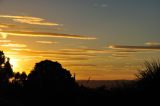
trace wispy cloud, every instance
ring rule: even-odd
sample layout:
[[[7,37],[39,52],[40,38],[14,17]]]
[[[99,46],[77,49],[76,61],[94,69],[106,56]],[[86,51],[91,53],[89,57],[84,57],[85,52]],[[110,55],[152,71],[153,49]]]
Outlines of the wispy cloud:
[[[3,44],[0,46],[5,47],[14,47],[23,48],[28,46],[24,44],[17,44],[10,43],[6,44]]]
[[[55,51],[43,51],[29,50],[21,50],[20,53],[24,54],[37,55],[50,56],[57,55],[61,55],[65,56],[63,55],[68,56],[96,56],[93,54],[82,53],[74,52],[69,52]],[[14,48],[14,50],[15,50],[15,49]]]
[[[17,51],[31,51],[31,49],[23,48],[14,48],[10,50]]]
[[[59,42],[47,41],[36,41],[37,43],[46,44],[55,44]]]
[[[151,46],[155,46],[160,45],[160,42],[147,42],[144,44]]]
[[[126,49],[128,50],[124,49],[126,50],[122,49],[124,50],[115,50],[115,52],[122,53],[134,53],[139,52],[141,51],[134,50],[130,50]]]
[[[121,58],[130,57],[131,55],[125,53],[123,54],[112,54],[112,57],[117,57]]]
[[[108,48],[115,49],[131,49],[144,50],[160,50],[160,45],[146,46],[136,46],[122,45],[111,45],[107,47],[110,47]]]
[[[47,55],[43,57],[48,58],[53,58],[54,60],[58,60],[67,61],[65,60],[72,61],[85,61],[90,59],[94,57],[88,56],[76,56],[72,55],[74,56],[69,55],[71,56],[66,56],[56,55],[56,57],[53,55]]]
[[[9,35],[15,36],[19,36],[34,37],[40,37],[61,38],[79,39],[86,40],[93,40],[97,38],[93,37],[85,36],[81,35],[67,34],[59,33],[55,33],[44,31],[46,32],[33,31],[32,27],[30,27],[31,31],[26,31],[22,30],[22,28],[25,29],[29,29],[22,26],[20,27],[16,25],[12,25],[8,24],[0,23],[0,35],[4,38],[5,38]],[[15,22],[29,24],[35,25],[52,26],[58,26],[57,28],[63,26],[60,24],[55,23],[53,22],[48,22],[44,19],[43,18],[27,16],[23,16],[17,15],[18,16],[10,15],[0,15],[0,18],[4,18],[13,20]],[[38,41],[37,43],[51,44],[51,42]],[[41,28],[40,26],[39,28]]]
[[[76,49],[63,49],[59,51],[64,52],[71,52],[84,53],[96,54],[100,54],[113,53],[113,51],[111,50],[95,49],[89,48],[78,48]]]
[[[126,50],[122,51],[124,50],[105,50],[101,49],[103,50],[99,49],[84,48],[77,48],[77,49],[75,48],[73,49],[62,49],[54,51],[35,51],[33,50],[28,52],[32,53],[41,54],[51,55],[49,54],[54,54],[58,55],[56,54],[61,55],[68,55],[73,56],[71,55],[80,56],[84,55],[83,56],[85,55],[86,56],[96,56],[102,54],[116,54],[120,56],[121,54],[121,56],[124,55],[129,55],[127,54],[131,52],[132,54],[132,51]]]
[[[0,28],[8,28],[8,25],[2,24],[0,24]]]
[[[16,27],[16,25],[10,24],[0,23],[0,28],[11,28]]]
[[[16,22],[28,24],[37,25],[51,26],[59,26],[59,24],[52,22],[47,22],[45,19],[37,17],[25,16],[20,16],[6,15],[0,15],[0,18],[7,18],[11,19]]]
[[[100,59],[102,55],[102,58],[104,58],[103,56],[105,55],[107,57],[117,58],[132,57],[132,51],[124,50],[125,51],[121,50],[102,50],[98,49],[84,48],[79,48],[75,49],[77,48],[71,49],[63,49],[51,51],[35,50],[33,50],[25,48],[20,48],[16,49],[12,48],[12,49],[14,52],[18,52],[22,55],[40,56],[42,56],[46,58],[52,58],[56,60],[61,60],[78,61],[86,61],[91,59],[98,58]]]
[[[93,58],[93,55],[89,55],[84,53],[83,54],[81,53],[77,54],[79,53],[64,53],[57,50],[58,51],[41,51],[33,50],[25,48],[18,48],[14,49],[14,48],[10,50],[13,52],[19,53],[19,55],[23,55],[23,57],[37,57],[37,59],[41,58],[46,59],[46,58],[48,59],[52,59],[58,61],[67,61],[65,60],[72,61],[85,61]]]
[[[32,32],[18,31],[0,31],[0,33],[7,34],[5,35],[19,36],[34,37],[44,37],[59,38],[70,38],[74,39],[89,40],[94,40],[97,38],[93,37],[90,37],[81,35],[77,35],[65,34],[54,33],[40,32]]]
[[[84,66],[82,67],[94,67],[98,65],[92,64],[84,64],[78,63],[80,64],[68,64],[68,66],[80,67]]]
[[[0,40],[0,43],[7,43],[11,42],[11,40]]]
[[[19,50],[16,49],[12,49],[15,51],[20,51],[20,53],[25,54],[41,55],[43,55],[47,56],[45,55],[49,56],[52,55],[50,56],[54,55],[58,55],[69,56],[67,55],[72,56],[96,56],[97,52],[96,54],[96,50],[93,54],[93,52],[86,52],[89,50],[85,50],[81,49],[83,50],[79,49],[63,49],[65,50],[61,49],[63,50],[49,51],[43,51],[31,50],[17,49]]]

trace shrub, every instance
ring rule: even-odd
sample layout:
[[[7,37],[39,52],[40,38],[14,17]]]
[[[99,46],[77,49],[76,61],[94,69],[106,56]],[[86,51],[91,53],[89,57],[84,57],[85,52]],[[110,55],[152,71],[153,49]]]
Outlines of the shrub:
[[[149,86],[153,86],[157,85],[155,86],[159,85],[160,77],[160,61],[158,60],[153,60],[152,62],[146,61],[145,61],[144,65],[144,69],[139,70],[139,72],[137,76],[138,80],[140,83],[141,84]]]

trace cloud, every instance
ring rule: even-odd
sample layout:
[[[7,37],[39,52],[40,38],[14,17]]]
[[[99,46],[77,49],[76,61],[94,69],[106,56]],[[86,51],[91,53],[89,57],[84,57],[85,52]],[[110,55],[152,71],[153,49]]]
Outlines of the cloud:
[[[0,46],[5,47],[15,47],[22,48],[27,47],[27,45],[21,44],[17,44],[10,43],[6,44],[3,44]]]
[[[36,41],[37,43],[46,44],[55,44],[59,42],[46,41]]]
[[[44,27],[38,27],[34,26],[36,27],[32,26],[30,27],[23,26],[12,24],[0,23],[0,28],[3,29],[12,28],[20,30],[19,29],[33,30],[45,30],[43,29],[48,30],[62,30],[64,29],[60,26],[56,27],[46,27],[48,28]]]
[[[94,58],[97,55],[85,53],[71,52],[63,52],[58,50],[50,51],[44,51],[32,50],[25,48],[15,48],[17,49],[11,48],[11,50],[9,51],[18,53],[18,55],[21,55],[23,57],[29,56],[33,57],[31,56],[38,57],[34,59],[48,59],[64,62],[71,62],[75,61],[73,62],[87,61]]]
[[[10,24],[0,23],[0,28],[9,28],[16,27],[16,25]]]
[[[89,57],[94,56],[98,55],[97,54],[96,52],[88,52],[88,50],[85,50],[81,49],[83,50],[79,49],[67,49],[63,50],[62,48],[62,50],[50,51],[43,51],[31,50],[17,49],[19,50],[15,49],[11,49],[15,51],[20,51],[20,53],[25,54],[40,55],[51,56],[56,55],[71,56],[77,56],[75,57],[80,56],[91,56]]]
[[[15,48],[17,49],[14,48],[10,50],[17,51],[31,51],[31,49],[28,49],[24,48],[26,49],[22,48]]]
[[[100,54],[113,53],[113,51],[111,50],[104,50],[98,49],[84,48],[80,48],[76,49],[63,49],[59,51],[64,52],[72,52],[83,53],[96,54]]]
[[[3,39],[7,38],[7,34],[2,32],[4,31],[0,28],[0,34]]]
[[[157,45],[153,46],[135,46],[121,45],[112,45],[108,46],[108,48],[115,49],[131,49],[144,50],[160,50],[160,45],[155,46]]]
[[[98,65],[92,64],[82,64],[78,63],[80,64],[68,64],[68,66],[72,66],[81,67],[94,67]]]
[[[52,55],[65,55],[74,56],[72,55],[77,56],[96,56],[93,54],[84,53],[72,52],[68,52],[54,51],[36,51],[32,50],[34,51],[20,51],[27,54],[34,54],[38,55],[36,54],[43,55],[49,55],[47,56]]]
[[[41,32],[37,31],[37,32],[30,31],[26,31],[22,30],[22,28],[25,29],[29,29],[30,28],[21,27],[20,27],[16,25],[12,25],[8,24],[0,23],[0,35],[4,38],[5,38],[9,35],[15,36],[19,36],[34,37],[47,37],[54,38],[52,37],[57,38],[67,38],[76,39],[89,40],[93,40],[97,38],[93,37],[92,37],[80,35],[68,34],[54,33],[45,31],[46,32]],[[25,16],[21,16],[5,15],[0,15],[0,18],[3,18],[10,19],[16,22],[21,23],[36,25],[54,26],[59,26],[53,30],[62,30],[61,27],[61,25],[56,23],[51,22],[47,22],[45,19],[37,17]],[[38,43],[51,44],[51,42],[46,42],[42,41],[44,42],[36,42]],[[33,29],[31,26],[30,29],[32,29],[33,31]],[[40,29],[35,29],[38,30],[42,30]],[[8,29],[9,27],[10,29],[9,31]],[[41,28],[40,26],[39,28]],[[7,29],[5,29],[6,27]],[[44,30],[44,28],[42,29]]]
[[[125,53],[132,53],[139,52],[141,51],[134,50],[130,50],[126,49],[128,50],[117,50],[114,52]]]
[[[16,22],[21,23],[29,24],[36,25],[50,26],[59,26],[59,24],[51,22],[49,22],[45,21],[45,19],[37,17],[25,16],[20,16],[6,15],[0,15],[0,18],[7,18],[11,19]]]
[[[146,42],[145,44],[149,46],[155,46],[160,45],[160,42]]]
[[[11,40],[0,40],[0,43],[7,43],[11,42]]]
[[[3,32],[3,34],[15,36],[19,36],[34,37],[43,37],[58,38],[70,38],[74,39],[89,40],[95,40],[96,38],[95,37],[91,37],[79,35],[64,34],[55,33],[43,32],[34,32],[20,31],[0,31],[1,35]]]
[[[0,28],[8,28],[8,26],[4,24],[0,24]]]
[[[71,55],[73,56],[69,55],[71,56],[66,56],[56,55],[56,57],[53,55],[47,55],[43,57],[48,58],[53,58],[55,60],[60,60],[67,61],[65,60],[72,61],[76,61],[74,60],[83,61],[88,60],[92,58],[93,57],[85,56],[77,56]]]
[[[130,55],[126,54],[112,54],[112,57],[117,57],[121,58],[130,57]]]
[[[23,55],[41,56],[48,58],[53,58],[59,60],[88,60],[96,58],[94,57],[98,58],[98,57],[103,54],[108,56],[108,57],[112,56],[110,57],[116,57],[120,58],[125,57],[131,57],[133,56],[129,53],[133,51],[121,50],[102,50],[86,48],[69,49],[63,49],[51,51],[43,51],[33,50],[25,48],[24,50],[24,48],[20,48],[16,49],[12,48],[12,50],[15,52],[16,51]]]

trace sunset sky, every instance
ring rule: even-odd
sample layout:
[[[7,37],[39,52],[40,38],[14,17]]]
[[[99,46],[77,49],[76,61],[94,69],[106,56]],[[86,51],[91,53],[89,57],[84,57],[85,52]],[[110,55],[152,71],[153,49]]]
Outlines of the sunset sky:
[[[20,72],[24,71],[28,73],[33,69],[35,63],[45,59],[49,59],[60,62],[66,69],[70,70],[72,74],[76,72],[76,79],[81,80],[79,79],[87,80],[89,77],[93,80],[106,80],[129,79],[134,79],[138,68],[140,68],[144,61],[147,60],[157,59],[160,55],[160,0],[0,0],[0,50],[4,51],[5,55],[11,59],[11,63],[15,72],[19,71]]]

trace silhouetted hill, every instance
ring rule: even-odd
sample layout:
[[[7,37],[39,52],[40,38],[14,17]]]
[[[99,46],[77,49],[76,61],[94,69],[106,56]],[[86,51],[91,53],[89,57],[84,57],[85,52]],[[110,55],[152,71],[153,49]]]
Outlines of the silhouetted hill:
[[[134,83],[137,81],[133,80],[89,80],[91,81],[83,80],[77,80],[77,83],[80,85],[82,85],[86,87],[93,88],[101,87],[103,85],[108,89],[120,86],[121,85]]]

